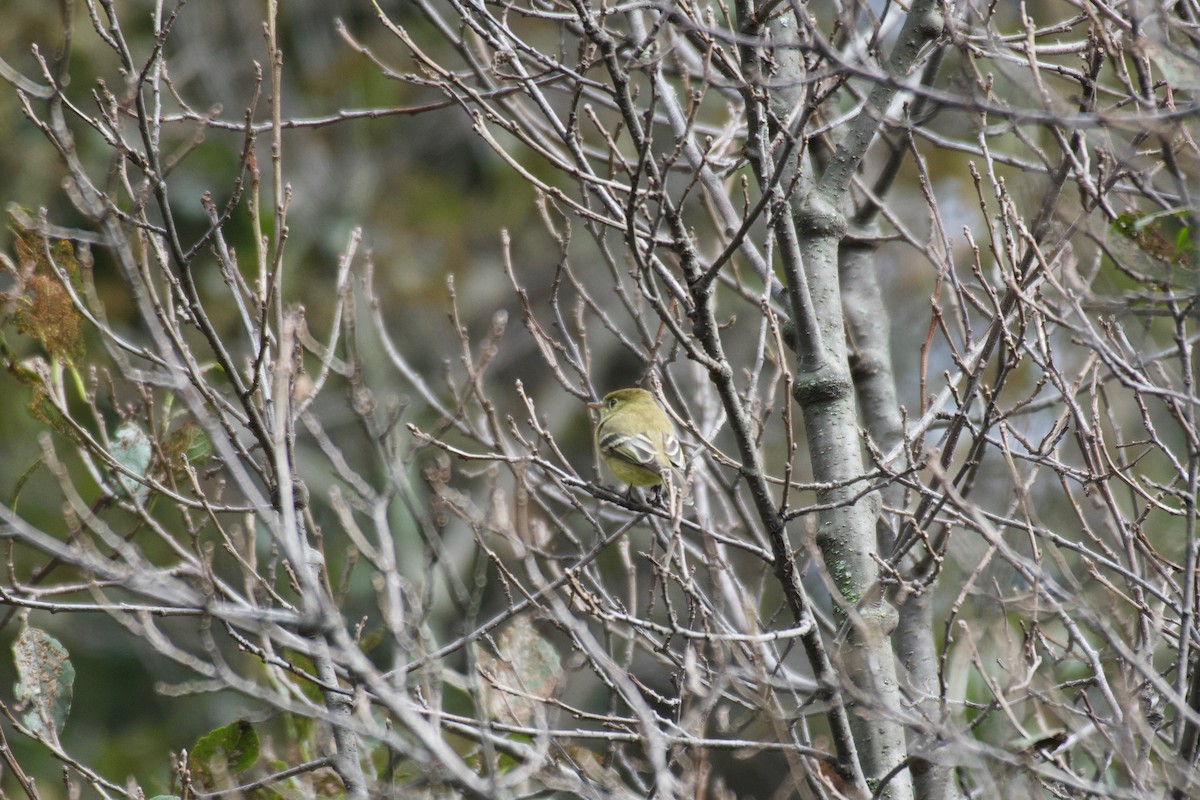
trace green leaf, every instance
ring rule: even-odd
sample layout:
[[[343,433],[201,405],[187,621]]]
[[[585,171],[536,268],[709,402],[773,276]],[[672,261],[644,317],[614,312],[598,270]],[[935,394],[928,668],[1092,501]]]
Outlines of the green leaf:
[[[22,629],[13,645],[14,661],[19,675],[14,690],[15,698],[21,706],[29,709],[22,715],[22,722],[32,730],[44,736],[51,742],[56,742],[70,710],[75,672],[64,647],[56,639],[40,629],[27,626]]]
[[[173,470],[180,470],[187,465],[200,466],[210,458],[212,453],[212,444],[202,429],[195,422],[189,421],[168,436],[163,444],[163,452]]]
[[[526,725],[533,722],[542,701],[550,698],[565,681],[565,673],[561,665],[561,659],[555,647],[541,635],[527,617],[519,616],[498,636],[496,656],[478,647],[476,651],[478,669],[484,680],[481,690],[481,702],[491,719],[511,724]]]
[[[1146,54],[1174,90],[1191,92],[1200,91],[1200,77],[1194,55],[1183,48],[1169,41],[1165,27],[1160,22],[1147,26],[1149,35],[1143,38],[1141,46]]]
[[[136,422],[128,421],[121,424],[114,433],[111,453],[116,462],[133,474],[144,477],[148,471],[152,454],[152,445],[149,437]],[[116,479],[126,493],[130,493],[140,502],[145,502],[149,494],[149,487],[130,479],[127,475],[117,474]]]
[[[13,490],[10,502],[13,511],[16,511],[19,499],[22,491],[27,482],[31,479],[34,474],[44,463],[44,459],[39,456],[30,466],[18,479]]]
[[[194,776],[206,782],[212,779],[212,765],[219,759],[223,759],[223,771],[230,773],[239,773],[249,768],[258,760],[260,753],[259,737],[251,723],[245,720],[240,720],[233,723],[214,729],[197,740],[190,752],[190,768]]]
[[[1137,250],[1131,254],[1129,246],[1122,247],[1121,242],[1110,240],[1109,245],[1115,253],[1114,259],[1147,272],[1156,278],[1170,278],[1173,268],[1188,267],[1192,249],[1191,232],[1188,226],[1189,217],[1185,208],[1173,208],[1146,214],[1127,212],[1118,215],[1111,224],[1111,229],[1134,244]],[[1165,263],[1167,271],[1161,270]]]
[[[1191,233],[1190,228],[1185,225],[1181,227],[1176,237],[1175,246],[1177,256],[1188,256],[1191,252]]]

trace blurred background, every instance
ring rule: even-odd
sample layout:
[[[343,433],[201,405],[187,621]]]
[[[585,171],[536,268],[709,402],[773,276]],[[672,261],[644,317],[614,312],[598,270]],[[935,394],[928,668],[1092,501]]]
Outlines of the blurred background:
[[[309,332],[324,341],[331,325],[338,262],[357,228],[374,269],[374,285],[389,333],[414,370],[434,384],[461,368],[462,348],[451,317],[452,278],[458,318],[474,343],[507,318],[489,374],[500,420],[510,414],[521,427],[529,412],[516,387],[519,383],[577,471],[606,480],[595,470],[589,420],[582,403],[555,380],[521,321],[522,309],[504,269],[506,233],[516,274],[536,310],[553,294],[562,254],[529,184],[472,133],[468,116],[434,90],[391,79],[339,31],[343,30],[395,71],[414,66],[364,1],[294,0],[280,13],[285,119],[318,121],[285,131],[282,169],[289,189],[286,303],[303,305]],[[77,671],[74,706],[62,738],[68,752],[107,775],[134,775],[150,792],[167,790],[171,767],[164,756],[255,707],[246,697],[201,692],[191,673],[143,648],[107,616],[59,618],[34,613],[38,623],[66,644]],[[260,5],[234,0],[195,0],[184,8],[166,47],[171,84],[191,112],[227,121],[226,130],[181,121],[170,126],[165,152],[186,155],[168,179],[185,239],[209,224],[200,200],[209,191],[220,205],[236,180],[244,133],[238,129],[255,89],[255,65],[267,64]],[[0,83],[0,201],[19,215],[45,213],[58,226],[84,226],[63,192],[64,171],[52,147],[25,115],[15,90]],[[30,389],[8,374],[0,374],[0,495],[34,523],[62,517],[61,496],[53,480],[36,471],[45,425],[30,412]],[[894,354],[902,404],[918,408],[921,347],[929,330],[929,297],[938,275],[924,253],[895,240],[879,248],[880,276],[892,316]],[[931,148],[924,165],[946,229],[951,261],[969,263],[964,227],[986,242],[987,227],[961,151]],[[63,46],[57,2],[0,0],[0,59],[32,77],[40,71],[34,52],[53,53]],[[111,51],[94,32],[83,3],[75,4],[69,99],[91,114],[97,77],[114,88],[125,85]],[[377,401],[412,408],[406,419],[426,428],[437,419],[398,378],[378,338],[364,335],[358,345]],[[592,324],[590,379],[597,394],[642,381],[642,366],[614,337]],[[94,251],[95,285],[114,328],[138,335],[136,307],[105,252]],[[892,193],[893,222],[908,226],[921,241],[934,237],[917,169],[907,165]],[[317,408],[329,434],[353,461],[371,449],[343,394],[328,392]],[[752,362],[759,323],[731,302],[725,334],[734,363]],[[131,2],[120,9],[136,63],[152,48],[149,2]],[[577,278],[603,294],[608,269],[580,231],[570,250]],[[951,553],[942,580],[952,589],[976,568],[985,548],[981,540],[966,540]],[[118,176],[105,143],[96,134],[76,142],[93,175]],[[10,741],[21,762],[45,782],[59,767],[38,747],[18,738]],[[1046,525],[1071,527],[1074,510],[1052,499],[1058,485],[1046,480],[1030,489],[1051,498],[1040,509]],[[1043,182],[1014,165],[997,165],[1017,198],[1039,198]],[[1136,346],[1157,349],[1171,337],[1164,323],[1144,319],[1128,328]],[[423,563],[420,538],[398,517],[400,559],[415,570]],[[256,235],[243,214],[225,228],[230,245],[249,259]],[[369,611],[372,590],[365,575],[350,576],[347,609]],[[936,133],[960,137],[972,124],[966,112],[946,112],[930,128]],[[401,0],[382,0],[381,7],[420,38],[423,24]],[[1042,375],[1027,365],[1012,372],[1004,389],[1014,396],[1029,392]],[[202,293],[221,296],[225,285],[212,263],[196,272]],[[236,332],[240,323],[234,308],[215,304],[209,309],[218,330]],[[1039,436],[1061,409],[1047,406],[1020,423]],[[941,344],[930,348],[928,374],[936,377],[955,363]],[[685,387],[701,379],[678,353],[667,368]],[[1147,534],[1168,551],[1179,552],[1179,530],[1170,527]],[[326,492],[331,478],[323,468],[304,475],[314,495]],[[446,537],[450,552],[466,553],[473,543],[461,527]],[[286,741],[286,725],[263,708],[264,731]],[[268,136],[262,136],[257,151],[264,182],[270,183]],[[138,398],[122,395],[100,402],[114,425],[120,406]],[[0,696],[14,680],[12,661],[0,654]],[[1127,285],[1109,269],[1094,288],[1118,292]],[[800,440],[794,480],[808,480],[804,443]],[[981,485],[1004,472],[1008,466],[994,461],[982,468]],[[5,653],[19,626],[14,619],[0,633],[0,653]],[[1014,95],[1026,90],[999,74],[995,92]],[[10,336],[12,348],[34,356],[37,344]],[[1063,371],[1088,353],[1063,349]],[[785,456],[783,440],[763,444],[777,459]],[[771,586],[764,588],[763,610],[779,604]],[[15,236],[0,230],[0,250],[11,251]],[[260,100],[254,121],[268,121],[268,105]],[[10,558],[13,568],[25,575],[32,565]],[[1012,144],[1010,133],[998,131],[992,142]],[[1059,676],[1066,680],[1080,665],[1068,662]],[[824,597],[823,584],[811,576],[816,597]],[[1133,420],[1139,412],[1130,405],[1119,412]],[[1007,571],[1005,590],[1021,582]],[[356,467],[376,470],[365,455]],[[1149,459],[1144,468],[1170,471]],[[1017,12],[1000,3],[999,16]],[[1034,10],[1062,4],[1030,3]]]
[[[531,191],[472,136],[461,109],[445,108],[425,113],[348,121],[286,133],[283,171],[290,186],[287,302],[304,305],[310,330],[320,339],[328,336],[337,265],[353,228],[359,228],[376,264],[376,285],[394,341],[422,374],[437,377],[445,360],[458,358],[457,343],[449,322],[448,276],[470,289],[462,321],[476,333],[487,329],[496,310],[514,305],[500,262],[500,230],[510,230],[514,251],[550,269],[558,256],[537,220]],[[143,648],[105,615],[69,619],[34,613],[33,620],[63,641],[76,668],[75,703],[62,736],[66,750],[108,776],[134,775],[150,793],[166,790],[171,768],[166,753],[190,746],[202,734],[247,713],[247,699],[223,694],[191,694],[194,675]],[[338,22],[385,58],[398,58],[399,49],[366,3],[349,0],[302,0],[285,4],[278,23],[285,53],[283,110],[287,118],[316,119],[350,109],[389,109],[443,101],[434,92],[418,96],[347,45],[338,32]],[[192,110],[240,124],[254,92],[255,64],[267,64],[260,3],[207,0],[185,6],[167,46],[171,82]],[[16,91],[0,82],[0,203],[36,214],[42,207],[59,226],[78,227],[83,223],[63,193],[64,170],[53,148],[23,113]],[[11,503],[20,484],[19,512],[35,522],[61,518],[61,494],[44,476],[20,483],[42,454],[37,437],[46,427],[30,413],[31,390],[7,373],[0,373],[0,495]],[[191,151],[170,178],[177,216],[186,237],[208,225],[200,199],[208,191],[221,203],[232,189],[244,136],[240,130],[209,130],[196,142],[197,126],[183,123],[172,126],[166,153]],[[0,0],[0,58],[28,76],[40,74],[32,49],[55,54],[63,45],[58,3],[39,0]],[[70,98],[93,114],[96,78],[117,90],[125,84],[111,51],[95,34],[83,3],[74,3]],[[94,251],[97,289],[115,328],[137,334],[136,310],[109,257]],[[532,345],[513,324],[495,366],[510,387],[518,377],[535,392],[547,376],[522,370]],[[44,797],[62,796],[52,780],[60,768],[44,749],[16,735],[9,740],[20,760],[39,780]],[[152,3],[117,3],[135,61],[150,54]],[[331,432],[353,453],[353,438],[364,435],[339,395],[323,411]],[[0,633],[0,692],[9,696],[15,676],[9,648],[20,627],[14,619]],[[97,135],[78,140],[79,154],[101,175],[112,156]],[[253,253],[253,233],[243,213],[226,230],[239,253]],[[221,276],[210,260],[198,276],[202,291],[224,292]],[[377,379],[384,369],[377,340],[365,338],[363,357]],[[210,310],[219,329],[232,330],[238,323],[231,305],[214,304]],[[558,398],[557,415],[584,420],[583,408]],[[23,337],[8,337],[15,350],[33,356],[39,345]],[[0,232],[0,250],[11,252],[14,237],[7,223]],[[388,1],[389,12],[405,19],[405,3]],[[328,473],[310,476],[319,492],[330,481]],[[270,120],[267,104],[260,101],[256,122]],[[265,198],[271,192],[269,165],[263,164]],[[388,386],[397,399],[407,396],[408,386]],[[0,292],[11,287],[11,275],[0,276]],[[17,790],[6,769],[3,788]],[[159,690],[178,695],[165,702]],[[264,137],[260,157],[270,153]]]

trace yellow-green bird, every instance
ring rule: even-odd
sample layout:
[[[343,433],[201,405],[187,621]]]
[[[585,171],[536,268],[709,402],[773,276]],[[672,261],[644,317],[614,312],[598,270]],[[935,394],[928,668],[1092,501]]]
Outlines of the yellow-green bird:
[[[650,392],[639,388],[626,388],[613,391],[605,395],[601,403],[589,403],[588,407],[600,410],[599,419],[595,431],[596,446],[606,466],[619,480],[632,486],[661,486],[667,473],[683,470],[683,455],[673,424]]]

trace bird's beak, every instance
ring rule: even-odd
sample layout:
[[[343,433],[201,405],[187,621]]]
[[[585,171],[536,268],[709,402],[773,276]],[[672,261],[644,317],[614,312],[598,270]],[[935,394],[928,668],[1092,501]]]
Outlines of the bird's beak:
[[[603,403],[586,403],[585,405],[589,408],[599,410],[603,408]]]

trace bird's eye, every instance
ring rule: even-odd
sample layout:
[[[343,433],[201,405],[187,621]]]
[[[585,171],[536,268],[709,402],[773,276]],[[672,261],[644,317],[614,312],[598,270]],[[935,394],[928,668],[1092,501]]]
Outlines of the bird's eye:
[[[615,398],[610,398],[607,403],[607,405],[611,408],[615,407],[617,403],[617,399]]]

